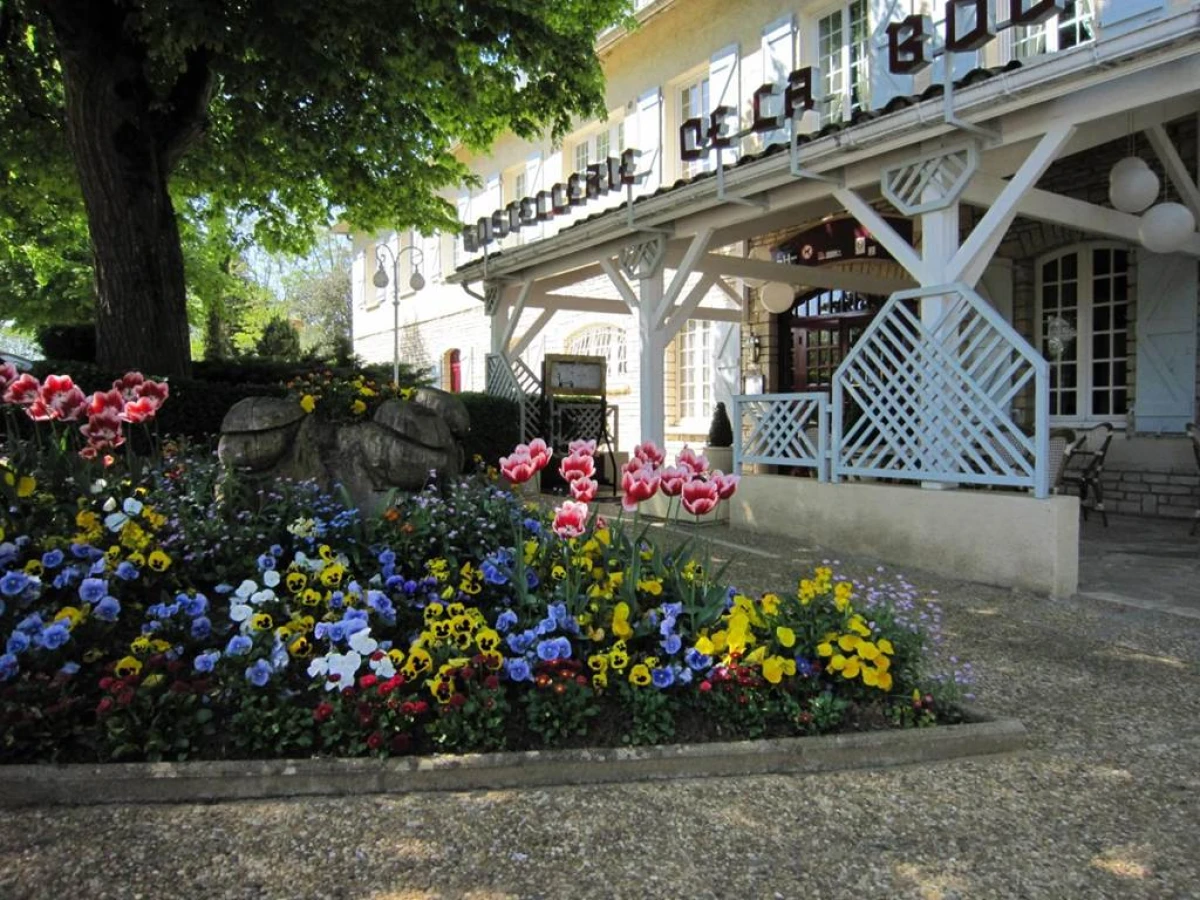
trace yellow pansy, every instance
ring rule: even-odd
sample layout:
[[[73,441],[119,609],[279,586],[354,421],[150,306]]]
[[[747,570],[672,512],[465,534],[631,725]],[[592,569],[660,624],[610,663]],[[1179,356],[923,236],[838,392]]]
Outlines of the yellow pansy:
[[[817,645],[817,654],[821,657],[830,657],[834,654],[833,645],[829,642],[823,642]]]
[[[838,638],[837,643],[841,650],[848,653],[854,651],[860,643],[860,639],[857,635],[848,633],[842,635]]]
[[[367,409],[366,403],[359,399],[355,399],[351,405],[351,412],[355,415],[362,415]]]
[[[843,671],[847,664],[847,658],[839,653],[832,656],[829,664],[829,668],[834,671]]]
[[[876,659],[880,656],[880,652],[877,646],[873,642],[867,641],[860,641],[856,651],[858,656],[863,660],[872,661]]]
[[[148,638],[144,636],[140,636],[131,642],[130,647],[132,653],[138,655],[144,655],[150,651],[150,642]]]
[[[77,624],[85,618],[85,613],[78,608],[73,606],[66,606],[57,612],[54,617],[54,621],[66,621],[69,630],[73,630]]]
[[[871,632],[862,616],[856,614],[849,619],[848,627],[851,631],[863,637],[869,637]]]
[[[652,679],[651,673],[649,667],[644,664],[637,664],[632,667],[629,673],[629,681],[636,686],[645,686],[650,684]]]
[[[874,666],[882,672],[886,672],[890,669],[891,661],[887,656],[879,655],[874,661]]]
[[[778,656],[772,656],[764,660],[762,668],[763,675],[770,684],[779,684],[784,676],[794,676],[796,672],[796,665],[795,660]]]
[[[893,680],[892,675],[888,672],[885,671],[880,673],[878,680],[878,687],[885,692],[891,691],[893,684]]]
[[[598,672],[593,674],[592,679],[593,686],[599,689],[602,689],[608,686],[608,677],[607,672]]]
[[[877,646],[881,653],[891,655],[895,652],[894,647],[891,641],[885,638],[884,638],[877,641]]]
[[[28,498],[35,492],[37,483],[35,478],[31,476],[26,475],[21,477],[17,480],[16,487],[16,493],[19,498]]]
[[[300,405],[305,413],[311,413],[314,411],[316,404],[316,398],[310,394],[305,394],[300,401]]]
[[[845,665],[841,671],[842,676],[849,680],[857,677],[860,671],[861,665],[857,657],[851,657],[846,660]]]
[[[874,667],[868,666],[863,666],[861,672],[862,681],[866,686],[877,687],[879,683],[880,671]]]
[[[153,550],[147,559],[147,564],[152,571],[159,572],[164,572],[170,567],[172,560],[168,554],[161,550]]]
[[[776,637],[782,647],[789,648],[794,646],[796,640],[794,631],[790,628],[781,626],[776,629]]]
[[[773,593],[768,593],[763,596],[761,603],[763,612],[769,615],[775,615],[778,611],[780,600],[779,596]],[[785,646],[791,646],[790,644]]]
[[[711,656],[717,651],[711,639],[706,636],[700,636],[695,643],[695,649],[701,654]]]
[[[273,619],[269,614],[263,613],[253,615],[250,621],[251,628],[256,631],[269,631],[273,626]]]
[[[336,588],[340,586],[345,574],[345,568],[339,564],[327,565],[320,573],[319,578],[324,586],[330,588]]]
[[[607,657],[603,655],[597,654],[589,657],[587,661],[588,667],[594,672],[605,672],[608,667],[609,662]]]
[[[120,679],[131,675],[137,675],[141,670],[143,665],[141,661],[132,656],[126,656],[117,662],[114,668],[114,672]]]
[[[154,673],[149,675],[144,679],[143,684],[144,687],[151,688],[158,686],[164,681],[164,676],[160,673]]]
[[[39,577],[43,574],[44,568],[42,563],[37,559],[31,559],[27,561],[23,567],[25,574],[32,577]]]
[[[629,625],[628,618],[631,609],[627,603],[622,602],[617,604],[614,610],[611,628],[613,632],[618,638],[623,639],[629,638],[633,633],[631,626]]]
[[[622,671],[628,666],[630,659],[623,641],[619,641],[609,653],[609,665],[614,669],[618,671]]]

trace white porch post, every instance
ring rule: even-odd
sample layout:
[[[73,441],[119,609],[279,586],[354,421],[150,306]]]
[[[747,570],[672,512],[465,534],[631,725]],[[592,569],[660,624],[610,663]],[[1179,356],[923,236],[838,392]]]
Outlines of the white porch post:
[[[639,382],[640,398],[639,412],[641,441],[651,440],[661,448],[665,439],[665,359],[666,343],[664,332],[656,315],[660,307],[664,291],[663,269],[660,265],[652,272],[643,274],[639,279],[639,302],[638,311],[640,366]]]
[[[921,257],[926,279],[935,284],[947,283],[947,268],[959,247],[960,229],[960,206],[957,196],[947,204],[938,187],[927,188],[923,200],[929,203],[937,204],[941,207],[920,215],[921,231]],[[920,317],[923,325],[932,332],[947,313],[952,300],[944,295],[920,298]],[[936,467],[940,457],[939,448],[931,444],[929,439],[937,434],[926,432],[921,435],[922,454],[932,468]],[[957,488],[957,483],[933,481],[922,481],[921,488],[933,490],[947,490]],[[934,384],[927,387],[931,395],[942,394],[945,386]]]

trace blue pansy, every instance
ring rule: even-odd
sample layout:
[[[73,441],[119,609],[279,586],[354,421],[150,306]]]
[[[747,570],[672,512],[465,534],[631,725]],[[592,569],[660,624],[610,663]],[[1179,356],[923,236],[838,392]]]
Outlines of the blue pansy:
[[[49,569],[54,569],[59,567],[64,561],[64,552],[60,549],[53,549],[43,554],[41,561],[44,568]]]
[[[114,596],[105,596],[94,608],[93,612],[96,618],[101,621],[110,622],[116,622],[120,614],[121,608],[119,601]]]
[[[515,653],[522,654],[526,652],[535,640],[537,636],[533,631],[527,630],[523,632],[510,634],[506,636],[506,641],[511,650]]]
[[[686,685],[691,683],[693,679],[693,674],[691,669],[685,667],[679,670],[676,676],[678,683]]]
[[[106,580],[98,578],[90,577],[84,579],[81,584],[78,591],[80,599],[88,603],[97,603],[107,595],[108,591],[108,584]]]
[[[2,542],[0,545],[0,566],[6,566],[14,562],[17,557],[17,547],[11,542]]]
[[[79,663],[72,661],[68,661],[60,668],[59,673],[60,674],[68,677],[77,674],[80,669]]]
[[[139,569],[128,561],[122,561],[117,567],[115,571],[115,575],[120,578],[127,581],[136,580],[139,576]]]
[[[512,681],[516,682],[532,680],[532,673],[528,662],[522,658],[512,658],[505,661],[505,669],[507,677]]]
[[[195,618],[204,615],[208,609],[208,601],[205,595],[201,594],[197,594],[182,600],[182,605],[185,612],[189,617]]]
[[[238,634],[232,637],[228,643],[225,651],[226,655],[233,656],[239,656],[248,653],[252,647],[252,640],[247,636]]]
[[[270,548],[270,552],[273,556],[277,557],[281,557],[284,552],[284,548],[279,544],[273,544]]]
[[[70,551],[75,558],[85,560],[90,560],[96,558],[93,554],[101,552],[89,545],[78,543],[73,543],[70,547]]]
[[[653,685],[660,690],[668,688],[674,684],[675,678],[673,670],[668,667],[660,667],[652,670],[651,674]]]
[[[523,521],[523,527],[528,531],[535,535],[540,534],[542,529],[541,523],[537,519],[529,517]]]
[[[190,632],[192,637],[197,640],[205,640],[212,634],[212,625],[210,620],[204,616],[199,616],[192,621]]]
[[[272,672],[270,664],[265,660],[259,659],[245,670],[246,679],[252,684],[257,687],[262,687],[266,685],[270,679]]]
[[[381,566],[391,566],[395,564],[396,558],[395,552],[389,549],[386,549],[378,554],[378,560]]]
[[[495,626],[496,630],[501,633],[506,633],[519,622],[517,615],[511,610],[504,610],[497,618]]]
[[[664,652],[668,655],[675,655],[680,651],[682,644],[682,640],[678,634],[670,634],[664,640],[660,642]]]
[[[485,582],[496,585],[503,585],[508,582],[509,578],[508,574],[499,567],[496,563],[489,559],[484,561],[481,566],[481,569]]]
[[[535,570],[531,568],[526,568],[526,576],[527,588],[531,590],[535,589],[540,585],[540,580]]]
[[[376,590],[368,591],[368,605],[388,623],[394,623],[395,619],[395,610],[394,605],[390,599],[382,592]]]
[[[47,650],[55,650],[65,645],[70,640],[70,632],[65,622],[59,621],[44,628],[40,635],[40,645]]]
[[[92,576],[98,576],[104,574],[108,568],[108,561],[106,557],[101,557],[92,562],[91,566],[89,567],[88,574]]]
[[[25,652],[30,646],[30,637],[21,631],[16,631],[11,634],[6,643],[6,652],[15,655]]]
[[[42,617],[37,612],[27,615],[17,626],[17,630],[25,633],[31,636],[39,631],[42,627],[44,623]]]
[[[19,670],[19,664],[16,656],[9,653],[0,655],[0,681],[6,681],[15,677]]]
[[[17,570],[11,570],[2,577],[0,577],[0,594],[11,597],[17,596],[24,590],[30,579],[25,573]]]
[[[712,663],[712,657],[702,653],[693,647],[688,650],[685,654],[684,659],[687,665],[692,669],[699,671],[711,667]]]
[[[220,651],[212,650],[198,655],[194,661],[194,667],[197,672],[204,673],[212,672],[215,665],[221,655]]]
[[[287,667],[289,660],[288,651],[280,639],[276,638],[272,646],[270,657],[270,663],[274,671],[281,671]]]
[[[217,594],[224,595],[230,593],[234,590],[233,586],[226,583],[222,583],[215,586],[214,590]]]

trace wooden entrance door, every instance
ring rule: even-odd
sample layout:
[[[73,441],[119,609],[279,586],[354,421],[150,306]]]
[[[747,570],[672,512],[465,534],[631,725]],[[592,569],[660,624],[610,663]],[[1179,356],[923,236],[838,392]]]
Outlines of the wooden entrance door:
[[[784,362],[788,376],[785,381],[793,392],[825,391],[831,392],[834,375],[839,365],[882,306],[886,297],[831,290],[803,294],[796,301],[788,317],[790,332],[790,352]]]

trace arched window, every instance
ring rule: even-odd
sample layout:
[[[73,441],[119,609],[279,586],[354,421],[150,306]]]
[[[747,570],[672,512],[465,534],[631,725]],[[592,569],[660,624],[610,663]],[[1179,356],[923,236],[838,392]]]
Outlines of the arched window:
[[[612,325],[593,325],[582,329],[569,336],[565,342],[565,352],[572,355],[604,356],[607,362],[607,381],[611,383],[620,379],[628,374],[627,345],[625,329]]]
[[[1129,405],[1129,362],[1132,352],[1129,339],[1130,292],[1128,275],[1132,260],[1130,250],[1117,244],[1088,244],[1045,256],[1037,260],[1037,344],[1051,365],[1050,417],[1060,423],[1085,423],[1123,418]]]

